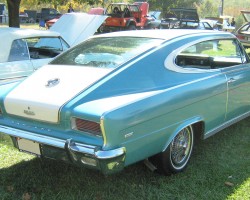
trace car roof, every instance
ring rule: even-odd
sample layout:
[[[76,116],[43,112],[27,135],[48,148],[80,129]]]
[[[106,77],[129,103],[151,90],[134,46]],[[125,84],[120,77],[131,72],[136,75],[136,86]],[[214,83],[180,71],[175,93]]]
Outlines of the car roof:
[[[47,36],[51,36],[55,37],[60,36],[60,34],[54,31],[44,30],[29,29],[23,28],[5,27],[1,28],[0,29],[0,37],[2,38],[6,36],[7,36],[13,40],[14,39],[26,38],[33,37],[42,36],[46,37]]]
[[[217,36],[221,35],[229,37],[234,37],[234,35],[228,32],[211,30],[207,30],[187,29],[153,29],[151,30],[143,30],[137,31],[139,30],[131,31],[124,31],[108,33],[94,36],[92,37],[119,37],[123,36],[134,37],[143,37],[161,39],[165,40],[169,40],[174,38],[179,37],[190,35],[199,35],[203,34],[211,36]]]
[[[40,37],[57,37],[61,35],[58,32],[46,30],[39,30],[31,29],[19,28],[7,27],[3,27],[1,28],[0,29],[0,38],[3,38],[0,44],[0,48],[6,50],[3,52],[1,52],[0,57],[1,62],[5,61],[7,59],[11,46],[13,40],[25,38]]]

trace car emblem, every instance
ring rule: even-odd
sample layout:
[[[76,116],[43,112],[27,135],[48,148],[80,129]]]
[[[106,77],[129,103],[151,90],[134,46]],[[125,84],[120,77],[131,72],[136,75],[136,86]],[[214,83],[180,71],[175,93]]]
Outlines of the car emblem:
[[[58,78],[54,78],[56,79],[52,79],[48,80],[46,85],[44,86],[49,87],[53,87],[57,85],[58,83],[59,85],[60,79]]]
[[[29,106],[28,108],[24,110],[24,113],[27,115],[35,115],[35,112],[31,110],[31,108]]]

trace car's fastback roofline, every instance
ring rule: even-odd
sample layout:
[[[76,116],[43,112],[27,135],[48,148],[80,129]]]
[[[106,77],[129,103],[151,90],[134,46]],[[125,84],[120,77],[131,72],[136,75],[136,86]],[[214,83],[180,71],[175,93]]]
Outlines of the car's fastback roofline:
[[[196,30],[186,29],[165,29],[157,30],[153,29],[155,30],[146,30],[136,31],[138,30],[132,31],[124,31],[108,33],[94,36],[92,37],[126,37],[124,36],[133,37],[139,37],[156,38],[165,40],[169,40],[174,38],[189,35],[197,35],[204,34],[213,35],[230,36],[234,37],[234,35],[228,32],[219,31],[209,30],[200,30],[194,29]]]

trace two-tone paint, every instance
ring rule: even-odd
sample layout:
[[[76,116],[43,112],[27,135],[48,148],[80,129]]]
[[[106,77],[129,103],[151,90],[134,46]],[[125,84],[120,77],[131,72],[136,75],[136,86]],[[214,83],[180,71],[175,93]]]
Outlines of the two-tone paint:
[[[176,65],[174,61],[175,56],[184,48],[195,43],[216,38],[220,39],[227,38],[236,38],[229,33],[224,32],[169,30],[117,33],[98,37],[119,37],[124,34],[140,37],[152,37],[165,39],[161,44],[125,62],[113,71],[96,69],[94,76],[88,83],[82,80],[89,80],[90,75],[87,68],[77,68],[77,66],[65,66],[61,67],[49,65],[39,70],[20,84],[7,84],[2,86],[0,90],[0,132],[11,135],[17,148],[16,138],[22,138],[37,142],[41,145],[42,156],[66,161],[92,168],[98,169],[107,174],[122,170],[126,166],[165,151],[177,133],[186,127],[192,126],[196,135],[206,138],[216,133],[226,127],[248,116],[250,112],[250,101],[248,89],[250,85],[250,66],[248,56],[244,64],[221,69],[202,70],[196,69],[184,69]],[[72,121],[75,117],[95,122],[100,124],[102,135],[95,135],[72,129]],[[45,71],[52,72],[53,78],[58,78],[61,82],[65,81],[63,87],[59,84],[51,88],[46,88],[46,82],[49,78]],[[92,164],[88,164],[82,157],[93,159]],[[31,112],[23,112],[30,108]],[[26,89],[31,92],[26,95]]]

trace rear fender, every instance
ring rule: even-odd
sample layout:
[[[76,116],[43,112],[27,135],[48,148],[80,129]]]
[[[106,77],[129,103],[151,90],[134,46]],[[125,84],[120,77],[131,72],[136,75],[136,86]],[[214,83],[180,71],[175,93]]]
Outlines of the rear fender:
[[[165,151],[171,142],[174,138],[180,131],[186,127],[191,126],[196,123],[204,121],[203,117],[201,116],[195,116],[195,117],[188,119],[185,120],[181,122],[180,123],[173,132],[166,142],[166,143],[162,151],[163,152]]]

